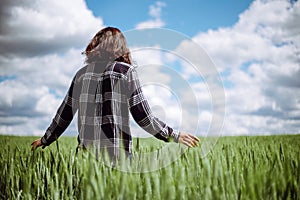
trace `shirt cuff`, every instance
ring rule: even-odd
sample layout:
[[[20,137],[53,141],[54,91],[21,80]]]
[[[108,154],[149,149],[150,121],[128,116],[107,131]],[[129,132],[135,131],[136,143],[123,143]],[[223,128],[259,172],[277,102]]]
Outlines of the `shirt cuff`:
[[[41,139],[42,144],[45,146],[47,146],[47,142],[45,138],[45,137],[44,135]]]
[[[180,134],[181,133],[177,130],[174,130],[173,128],[173,131],[171,135],[173,137],[174,141],[174,142],[178,143],[179,141],[178,142]]]

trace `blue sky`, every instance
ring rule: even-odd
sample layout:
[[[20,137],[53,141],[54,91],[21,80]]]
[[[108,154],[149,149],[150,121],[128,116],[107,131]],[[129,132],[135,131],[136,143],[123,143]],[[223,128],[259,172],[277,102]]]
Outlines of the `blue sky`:
[[[191,37],[200,32],[204,32],[210,29],[215,29],[222,27],[230,26],[237,22],[239,14],[248,8],[252,1],[246,0],[210,1],[197,0],[181,1],[172,1],[168,0],[163,2],[166,4],[162,8],[162,13],[161,17],[166,23],[165,28],[176,30]],[[126,31],[134,28],[140,22],[149,19],[149,6],[151,5],[156,1],[141,1],[137,0],[117,1],[113,1],[105,0],[100,3],[96,0],[86,0],[88,8],[92,10],[95,16],[99,16],[103,18],[106,25],[119,27],[122,30]]]
[[[0,134],[25,135],[43,135],[62,100],[76,71],[84,65],[84,57],[81,53],[96,32],[106,26],[115,26],[124,31],[131,49],[133,57],[139,66],[138,71],[140,79],[146,85],[143,89],[155,114],[173,127],[199,135],[206,135],[213,122],[217,121],[222,127],[220,135],[262,135],[300,132],[300,66],[299,62],[300,48],[300,1],[283,0],[279,1],[270,0],[186,1],[135,1],[57,0],[46,1],[34,0],[23,0],[21,4],[5,0],[0,6]],[[223,96],[218,93],[215,86],[220,85],[216,78],[208,76],[214,71],[218,73],[224,87]],[[77,135],[76,119],[65,134]],[[225,104],[225,116],[214,115],[214,111],[223,111],[217,105]],[[141,130],[133,126],[134,131],[139,133]],[[200,71],[195,70],[195,66],[202,67]],[[212,132],[217,129],[211,128]]]

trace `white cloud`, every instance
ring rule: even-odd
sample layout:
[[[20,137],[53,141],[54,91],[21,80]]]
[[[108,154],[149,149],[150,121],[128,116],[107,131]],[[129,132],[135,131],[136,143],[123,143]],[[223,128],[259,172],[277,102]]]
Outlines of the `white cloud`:
[[[161,16],[162,8],[166,6],[166,3],[162,2],[156,2],[155,4],[150,6],[149,15],[152,17],[156,18],[160,18]]]
[[[239,20],[234,26],[230,27],[221,28],[196,35],[193,39],[198,43],[203,46],[216,64],[219,71],[223,73],[223,80],[231,84],[225,87],[226,97],[226,117],[224,133],[229,135],[242,134],[290,133],[299,133],[300,119],[299,113],[294,113],[300,104],[300,69],[299,58],[300,46],[299,40],[300,30],[299,26],[300,16],[300,3],[296,2],[293,4],[287,1],[263,1],[257,0],[251,4],[249,8],[239,16]]]
[[[168,85],[170,81],[170,77],[166,74],[160,72],[161,68],[165,66],[163,60],[163,54],[161,51],[159,46],[155,46],[142,48],[144,47],[131,47],[132,58],[138,65],[137,71],[142,84],[146,84],[150,82],[152,82],[159,83],[164,85]],[[149,76],[149,74],[155,75],[156,76]]]
[[[201,33],[195,36],[192,41],[184,40],[174,52],[192,63],[187,63],[173,56],[166,55],[167,61],[172,65],[177,61],[181,61],[181,77],[186,80],[201,76],[208,85],[202,82],[190,84],[194,94],[188,91],[183,91],[180,101],[186,106],[182,109],[183,123],[188,120],[191,126],[199,125],[197,133],[202,135],[206,133],[211,122],[213,109],[217,109],[213,101],[221,101],[216,103],[217,107],[222,104],[222,97],[215,91],[214,79],[211,79],[215,62],[225,84],[226,102],[226,112],[224,128],[222,134],[231,135],[263,134],[278,133],[299,133],[300,116],[298,111],[300,106],[300,86],[299,41],[300,29],[293,26],[298,25],[300,18],[299,2],[292,4],[286,1],[255,1],[246,11],[241,14],[238,22],[231,27],[226,27]],[[192,96],[196,96],[199,106],[199,113],[191,116],[191,110],[197,107],[192,100]],[[193,41],[204,47],[214,63],[208,57],[205,51],[196,51],[197,46]],[[200,71],[198,71],[190,64],[195,62]],[[222,123],[222,117],[217,114],[216,118]],[[183,126],[189,131],[193,131],[187,126]]]
[[[295,1],[294,5],[288,1],[262,1],[258,0],[253,2],[249,8],[239,16],[239,21],[231,27],[225,27],[197,34],[193,39],[205,49],[216,65],[225,83],[226,101],[226,115],[223,133],[227,135],[282,133],[291,133],[300,132],[300,66],[299,61],[300,49],[300,3]],[[0,65],[1,69],[0,76],[13,78],[0,81],[0,133],[11,134],[31,134],[42,135],[49,124],[77,69],[83,65],[83,58],[80,53],[93,35],[104,25],[102,19],[94,17],[83,0],[51,1],[21,1],[17,3],[5,0],[0,6],[1,27],[0,34],[0,45],[8,48],[1,48]],[[180,127],[181,130],[203,135],[208,130],[212,117],[212,91],[215,86],[209,87],[204,81],[188,82],[198,74],[191,65],[181,60],[172,54],[160,51],[158,46],[153,46],[155,48],[133,52],[133,56],[139,65],[138,72],[142,83],[146,85],[144,91],[155,114],[174,128]],[[209,66],[213,66],[204,51],[198,54],[191,50],[194,44],[188,41],[183,41],[174,52],[185,58],[190,58],[202,67],[201,75],[206,82],[211,74]],[[162,27],[166,24],[162,19],[162,8],[167,4],[158,2],[149,7],[150,20],[138,24],[136,28],[155,27]],[[179,60],[181,69],[171,69]],[[142,129],[134,129],[137,133]],[[3,8],[7,9],[4,13]]]
[[[182,75],[181,70],[183,69],[174,69],[174,62],[181,58],[170,52],[165,51],[158,46],[143,48],[142,47],[136,48],[132,47],[132,56],[138,65],[137,71],[142,84],[144,93],[156,117],[165,122],[173,128],[194,133],[205,135],[210,124],[211,114],[210,116],[211,106],[211,102],[210,95],[206,87],[205,83],[190,84],[186,78]],[[133,134],[143,137],[149,137],[149,134],[147,134],[137,127],[135,123],[132,123],[133,130]],[[184,69],[192,66],[183,66]],[[201,108],[205,108],[201,112]]]
[[[137,30],[138,29],[151,28],[159,28],[164,27],[165,23],[162,19],[158,18],[154,19],[151,19],[144,22],[142,22],[136,25]]]
[[[5,80],[0,83],[0,105],[2,113],[0,115],[6,118],[5,121],[11,121],[8,124],[1,120],[2,133],[11,134],[38,134],[38,132],[42,134],[50,123],[71,82],[72,78],[77,70],[81,67],[83,63],[80,55],[80,51],[71,50],[61,56],[52,54],[39,57],[16,59],[12,59],[10,63],[11,68],[7,68],[7,72],[16,76],[15,80]],[[22,119],[22,123],[18,123],[20,120],[15,121],[15,119]]]
[[[46,122],[49,123],[51,118],[52,117],[59,104],[59,100],[49,93],[49,89],[45,86],[33,86],[27,83],[23,83],[15,80],[5,81],[0,83],[0,97],[1,95],[0,104],[1,111],[0,114],[0,133],[22,135],[37,134],[40,130],[40,135],[47,125]],[[47,99],[45,102],[45,97]]]
[[[103,27],[103,22],[101,18],[97,18],[93,16],[92,12],[88,9],[84,0],[69,0],[63,1],[55,0],[51,1],[39,0],[30,1],[26,0],[18,3],[9,1],[2,2],[0,8],[1,21],[0,42],[1,47],[0,65],[1,69],[0,90],[0,133],[5,134],[28,135],[42,135],[50,123],[69,86],[76,71],[83,66],[84,59],[81,53],[94,34]],[[67,132],[73,132],[75,127],[73,123]]]
[[[56,53],[67,50],[72,47],[82,48],[82,46],[87,44],[92,35],[103,26],[103,22],[101,18],[97,18],[93,16],[92,12],[88,9],[84,0],[69,0],[63,1],[55,0],[51,1],[41,0],[32,0],[34,1],[25,0],[23,3],[17,4],[6,2],[1,7],[6,9],[5,12],[10,14],[1,15],[3,23],[1,32],[0,43],[1,46],[5,46],[7,48],[1,50],[1,55],[10,55],[35,56],[39,54],[49,54],[51,51]]]
[[[132,56],[134,60],[138,65],[137,70],[144,94],[155,116],[161,120],[165,122],[172,127],[176,126],[178,128],[181,123],[181,115],[180,102],[177,102],[176,96],[172,92],[171,88],[169,87],[171,79],[171,75],[162,71],[168,69],[163,59],[166,54],[160,49],[159,45],[151,47],[131,47],[132,52]],[[131,122],[133,135],[141,137],[148,137],[151,136],[140,128],[133,122],[132,124]]]
[[[164,26],[165,26],[165,22],[161,19],[162,9],[162,8],[166,6],[167,5],[163,2],[159,2],[159,1],[149,7],[149,11],[150,19],[142,22],[138,23],[135,28],[139,29],[148,28],[160,28]]]

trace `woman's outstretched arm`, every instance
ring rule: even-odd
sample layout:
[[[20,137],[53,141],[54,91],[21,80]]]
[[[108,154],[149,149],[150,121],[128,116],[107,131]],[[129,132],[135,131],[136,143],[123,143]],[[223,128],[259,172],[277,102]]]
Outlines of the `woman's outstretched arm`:
[[[190,147],[197,146],[199,141],[197,137],[189,133],[180,132],[172,128],[154,116],[146,99],[141,89],[140,83],[136,71],[132,69],[128,71],[128,75],[127,79],[128,83],[128,93],[127,95],[129,104],[129,108],[134,120],[138,123],[139,126],[149,133],[153,135],[157,138],[164,141],[169,141],[169,138],[173,138],[175,142],[182,143]]]
[[[78,103],[76,97],[75,98],[74,93],[75,77],[73,80],[66,96],[58,109],[56,114],[47,130],[43,137],[32,142],[31,147],[32,150],[42,146],[44,148],[49,145],[56,140],[57,140],[60,135],[64,132],[71,122],[76,112],[78,107]]]

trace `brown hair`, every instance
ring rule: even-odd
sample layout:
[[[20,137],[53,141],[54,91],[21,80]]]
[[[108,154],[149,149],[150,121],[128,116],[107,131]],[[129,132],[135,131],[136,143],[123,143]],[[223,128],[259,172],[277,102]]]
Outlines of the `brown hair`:
[[[127,48],[127,43],[125,37],[122,32],[118,29],[113,27],[108,27],[99,31],[93,38],[87,47],[84,53],[86,54],[86,63],[98,62],[102,62],[117,61],[124,62],[130,64],[132,64],[130,52],[128,46]]]

